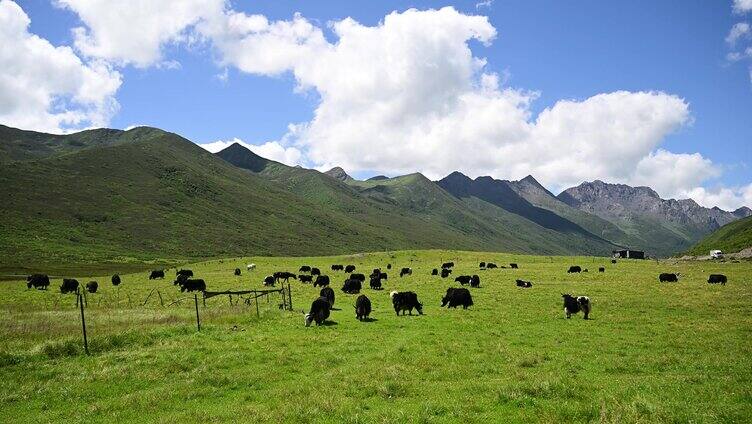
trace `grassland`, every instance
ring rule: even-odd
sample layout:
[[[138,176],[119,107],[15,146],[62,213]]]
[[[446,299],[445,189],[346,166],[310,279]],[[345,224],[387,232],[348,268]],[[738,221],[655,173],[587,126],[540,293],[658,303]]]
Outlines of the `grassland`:
[[[166,305],[181,296],[169,281],[148,281],[146,273],[124,274],[121,287],[110,286],[108,277],[79,275],[81,281],[97,278],[101,292],[88,297],[87,317],[92,355],[84,356],[80,344],[80,323],[74,297],[57,293],[58,279],[48,292],[27,290],[23,281],[1,282],[0,313],[0,422],[589,422],[750,422],[752,418],[752,267],[751,263],[622,261],[613,265],[603,258],[530,256],[441,251],[405,251],[330,258],[235,258],[187,265],[214,290],[260,287],[262,277],[278,269],[296,270],[302,263],[328,269],[331,263],[352,263],[365,273],[376,266],[413,267],[414,275],[400,279],[392,268],[384,292],[364,291],[374,303],[373,322],[356,322],[352,306],[355,298],[339,291],[341,275],[334,278],[337,300],[328,326],[304,328],[302,312],[318,294],[311,286],[293,282],[294,313],[277,309],[278,298],[260,302],[261,316],[257,319],[254,305],[230,305],[226,297],[210,298],[202,309],[202,331],[197,333],[191,304],[187,301],[164,308],[153,295],[144,307],[143,300],[152,288],[158,288]],[[476,304],[469,310],[440,309],[440,296],[453,282],[430,276],[430,269],[449,259],[457,263],[455,274],[479,273],[483,287],[471,290]],[[415,290],[424,304],[424,316],[396,317],[387,296],[391,290]],[[560,293],[590,295],[594,306],[591,320],[563,319]],[[482,260],[503,264],[519,262],[520,270],[477,271],[477,263]],[[678,284],[658,284],[658,272],[682,272]],[[724,287],[705,283],[710,272],[727,274],[730,283]],[[514,288],[514,278],[530,279],[536,285],[530,290]],[[574,263],[592,270],[576,276],[565,272]],[[252,274],[244,271],[249,261],[259,266]],[[243,266],[243,276],[232,276],[234,267]],[[606,273],[594,272],[598,266],[606,266]]]

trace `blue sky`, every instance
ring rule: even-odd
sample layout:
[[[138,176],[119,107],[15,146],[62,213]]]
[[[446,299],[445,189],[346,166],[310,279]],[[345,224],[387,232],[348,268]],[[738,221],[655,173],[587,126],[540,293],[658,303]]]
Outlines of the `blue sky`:
[[[308,39],[259,47],[275,29],[252,29],[238,35],[227,29],[229,20],[206,17],[218,13],[169,10],[136,11],[119,10],[122,21],[107,21],[106,14],[117,8],[134,8],[133,3],[86,5],[77,0],[23,0],[16,3],[31,22],[24,37],[36,35],[57,49],[68,46],[84,67],[98,67],[98,86],[108,86],[107,94],[80,103],[81,88],[51,87],[45,117],[31,122],[0,110],[0,122],[8,125],[65,130],[104,125],[119,128],[145,124],[176,132],[198,143],[240,140],[274,159],[320,168],[339,164],[357,176],[421,171],[434,178],[454,168],[473,176],[489,174],[499,178],[519,178],[530,172],[555,191],[586,179],[651,185],[666,197],[691,197],[702,204],[731,208],[752,203],[752,90],[748,32],[744,32],[732,43],[726,40],[733,25],[752,21],[746,1],[620,2],[592,1],[495,1],[487,5],[465,2],[236,1],[220,5],[224,15],[265,16],[269,26],[298,20]],[[438,69],[424,76],[416,74],[384,90],[384,97],[401,99],[394,105],[369,89],[344,91],[349,79],[392,78],[351,60],[383,62],[385,54],[399,63],[430,63]],[[342,53],[320,60],[343,37],[331,24],[349,17],[357,21],[357,28],[381,28],[375,39],[348,33],[364,54]],[[156,26],[169,27],[180,13],[188,15],[176,32],[166,28],[160,40],[143,38],[143,52],[156,42],[156,56],[144,58],[139,47],[126,44]],[[409,85],[437,76],[457,86],[438,97]],[[263,52],[289,50],[291,58],[260,66],[248,51]],[[482,104],[437,112],[436,101],[451,104],[466,95],[481,95]],[[426,111],[392,125],[398,109],[381,116],[382,108],[398,108],[407,103]],[[86,116],[73,123],[46,119],[67,107]],[[464,48],[486,64],[475,69],[472,61],[444,64],[443,57],[463,57]],[[549,124],[534,125],[540,112],[568,102],[571,109],[550,114]],[[457,12],[433,21],[423,19],[422,13],[450,6]],[[384,25],[385,17],[393,12],[405,18],[399,23]],[[145,25],[140,13],[167,16]],[[457,35],[449,30],[442,34],[444,22],[458,22]],[[211,30],[201,28],[201,20],[220,22]],[[379,42],[392,35],[398,40],[391,48]],[[590,101],[610,92],[631,94]],[[467,21],[472,14],[487,17],[487,22]],[[444,133],[424,129],[428,125],[446,127]],[[498,82],[483,89],[486,74]],[[566,158],[569,144],[581,154]],[[558,149],[562,151],[548,160],[544,153]],[[492,111],[499,111],[503,124],[497,124]],[[378,110],[358,102],[382,105]],[[476,119],[486,121],[472,129]],[[488,103],[502,95],[501,103]],[[404,13],[414,7],[418,14]],[[338,75],[334,82],[326,74]]]

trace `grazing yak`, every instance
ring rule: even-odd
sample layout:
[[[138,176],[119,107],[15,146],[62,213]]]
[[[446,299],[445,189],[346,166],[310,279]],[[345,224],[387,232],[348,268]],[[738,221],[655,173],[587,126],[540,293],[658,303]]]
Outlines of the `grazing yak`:
[[[314,276],[322,275],[321,274],[321,272],[319,268],[314,268],[316,267],[312,268],[311,269],[310,274]]]
[[[392,266],[390,262],[388,265],[387,263],[387,269],[390,270],[391,270]]]
[[[356,318],[361,321],[367,319],[370,314],[372,309],[371,306],[371,302],[366,295],[360,295],[356,300],[355,306]]]
[[[333,264],[335,265],[331,265],[331,270],[334,271],[340,271],[344,269],[344,267],[343,265]]]
[[[362,287],[362,282],[357,279],[348,278],[350,279],[345,280],[344,285],[343,283],[342,291],[349,294],[355,294],[359,293]]]
[[[277,280],[276,279],[274,276],[268,276],[264,278],[263,283],[264,286],[274,286]]]
[[[406,310],[412,316],[412,310],[416,309],[419,314],[422,315],[422,304],[418,301],[417,294],[413,292],[400,292],[392,291],[390,295],[396,314],[399,315],[401,311],[403,315]]]
[[[328,286],[330,283],[330,278],[326,275],[318,275],[313,285],[315,287],[319,286],[321,287]]]
[[[253,264],[249,264],[246,266],[247,270],[247,271],[251,271],[255,269],[256,268],[256,264],[252,263]]]
[[[118,274],[114,274],[111,278],[111,283],[115,286],[117,286],[121,283],[121,279],[119,275]]]
[[[452,262],[442,263],[442,268],[445,269],[453,268],[454,267],[454,263]]]
[[[451,271],[453,270],[444,268],[444,269],[441,270],[441,278],[446,278],[453,272]]]
[[[727,281],[727,277],[725,275],[721,274],[710,274],[708,280],[706,281],[710,284],[718,284],[725,285]]]
[[[438,275],[438,269],[434,268],[431,273],[432,276]]]
[[[182,283],[189,278],[187,275],[178,275],[173,283],[173,285],[181,285],[182,287]]]
[[[471,278],[471,276],[467,275],[462,275],[455,278],[455,282],[459,282],[462,286],[470,284]]]
[[[494,263],[493,263],[490,262],[486,264],[486,269],[495,269],[499,267]]]
[[[678,274],[672,273],[661,273],[659,276],[659,282],[678,282]]]
[[[602,273],[605,272],[605,267],[599,267],[598,272]]]
[[[321,325],[330,315],[330,310],[331,306],[326,298],[320,297],[313,301],[310,309],[308,314],[305,315],[305,326],[309,327],[314,320],[317,326]]]
[[[441,307],[448,306],[448,308],[455,308],[458,306],[462,306],[464,310],[473,305],[472,297],[468,289],[464,288],[448,288],[446,294],[442,299]]]
[[[154,270],[150,272],[149,280],[156,279],[164,279],[165,275],[163,270]]]
[[[50,281],[48,276],[44,274],[34,274],[27,277],[27,288],[31,288],[33,287],[37,289],[41,289],[46,290],[50,284]]]
[[[355,271],[356,269],[355,265],[347,265],[345,268],[344,272],[347,273],[351,273]]]
[[[486,262],[480,262],[479,264],[479,268],[486,268]]]
[[[285,272],[275,272],[273,275],[274,277],[277,281],[284,280],[285,282],[289,282],[289,278],[292,278],[297,280],[297,276],[294,274],[289,272],[283,271]]]
[[[588,269],[586,268],[582,270],[583,273],[587,273],[588,271]]]
[[[313,276],[304,274],[300,274],[299,276],[298,274],[298,280],[302,283],[311,283],[313,280]]]
[[[96,293],[98,289],[98,282],[96,281],[91,281],[86,284],[86,290],[90,293]]]
[[[373,276],[370,279],[369,285],[371,289],[377,290],[381,290],[382,288],[381,280],[379,277]]]
[[[611,262],[612,264],[616,264],[617,262],[617,260],[616,259],[612,259]]]
[[[330,287],[325,287],[320,290],[320,297],[322,297],[326,298],[329,303],[332,309],[335,301],[335,294],[334,290]]]
[[[567,319],[571,318],[571,314],[575,314],[581,311],[584,313],[584,319],[589,319],[589,314],[591,310],[591,306],[589,297],[585,296],[579,296],[575,297],[568,294],[561,294],[564,301],[564,309],[565,315]]]
[[[306,265],[304,265],[299,268],[299,272],[307,272],[307,273],[311,271],[311,267]]]
[[[358,273],[352,273],[349,278],[352,279],[358,280],[362,283],[364,282],[366,278],[364,274]]]
[[[526,288],[532,288],[532,284],[531,282],[518,279],[516,281],[516,285],[517,287]]]
[[[240,268],[236,268],[234,271],[234,275],[236,276],[240,276],[241,275],[241,271]]]
[[[200,291],[202,292],[206,290],[206,282],[202,279],[183,279],[181,286],[181,293],[186,291],[191,292],[196,291]]]
[[[60,291],[64,294],[78,291],[79,283],[76,279],[63,279],[62,285],[60,287]]]
[[[478,275],[473,275],[471,278],[470,283],[471,287],[476,288],[480,287],[480,279]]]
[[[400,277],[402,277],[405,275],[412,275],[412,269],[410,268],[404,267],[406,268],[402,268],[400,272]]]
[[[580,266],[570,266],[567,272],[568,273],[580,273],[582,270]]]
[[[181,269],[176,271],[176,276],[184,275],[188,277],[193,277],[194,275],[194,274],[192,270],[187,270]]]

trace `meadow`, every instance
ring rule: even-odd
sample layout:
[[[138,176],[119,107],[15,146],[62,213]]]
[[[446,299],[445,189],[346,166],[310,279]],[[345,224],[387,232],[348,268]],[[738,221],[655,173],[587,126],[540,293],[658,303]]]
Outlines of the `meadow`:
[[[332,278],[336,294],[335,309],[326,325],[306,328],[302,318],[319,292],[310,285],[291,280],[294,311],[280,311],[278,295],[260,301],[260,318],[254,304],[230,303],[227,296],[213,297],[200,306],[202,330],[197,332],[192,295],[181,294],[173,284],[174,267],[165,280],[148,280],[148,272],[122,273],[122,285],[113,288],[108,275],[82,275],[71,268],[68,272],[84,283],[92,279],[99,281],[99,293],[87,295],[86,317],[91,356],[83,354],[80,319],[74,296],[59,294],[60,279],[54,280],[49,291],[28,290],[22,280],[0,281],[0,422],[545,422],[681,422],[712,423],[752,422],[752,263],[621,260],[612,265],[608,258],[535,256],[434,250],[386,252],[333,257],[291,258],[232,258],[182,265],[207,281],[209,291],[261,288],[263,277],[281,269],[296,272],[302,264],[316,266]],[[375,307],[369,323],[356,321],[353,307],[355,296],[340,292],[344,274],[329,271],[332,263],[353,264],[366,276],[375,267],[393,266],[381,292],[363,288]],[[440,309],[440,299],[458,274],[480,274],[482,287],[471,289],[475,305],[467,310]],[[396,316],[389,301],[390,290],[414,290],[425,307],[423,316]],[[590,321],[580,315],[564,319],[561,293],[590,296],[593,308]],[[429,273],[445,261],[456,262],[452,277],[444,280]],[[477,270],[479,261],[519,264],[520,269]],[[726,287],[706,283],[709,273],[723,273],[730,279]],[[659,272],[681,272],[679,283],[658,283]],[[514,286],[516,277],[534,282],[533,289],[521,289]],[[566,274],[569,265],[581,265],[588,273]],[[414,275],[398,278],[400,267],[411,267]],[[162,303],[155,293],[143,304],[149,292],[158,288]],[[257,270],[246,272],[247,263],[257,263]],[[243,269],[240,278],[232,274],[236,267]]]

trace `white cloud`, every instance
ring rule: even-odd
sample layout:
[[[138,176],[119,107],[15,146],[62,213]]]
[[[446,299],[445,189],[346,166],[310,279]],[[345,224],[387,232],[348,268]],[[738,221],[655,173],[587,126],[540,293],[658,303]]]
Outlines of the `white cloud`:
[[[737,41],[743,37],[750,37],[751,29],[749,24],[745,22],[741,22],[734,25],[729,32],[725,40],[729,45],[735,45]]]
[[[684,192],[682,197],[692,198],[699,204],[706,207],[710,207],[717,206],[725,210],[732,211],[740,207],[745,206],[751,207],[752,203],[752,183],[745,186],[726,188],[728,187],[718,187],[709,189],[702,187],[698,187]]]
[[[486,8],[490,8],[493,4],[493,0],[484,0],[477,2],[475,5],[476,9]]]
[[[650,154],[639,161],[630,180],[634,185],[647,185],[654,189],[665,198],[685,198],[688,191],[693,190],[707,180],[721,176],[721,170],[710,161],[698,153],[690,154],[675,154],[659,148],[656,152]]]
[[[28,32],[30,19],[16,3],[6,0],[0,0],[0,94],[0,122],[27,129],[60,133],[67,130],[85,127],[106,125],[119,106],[114,97],[121,84],[121,75],[102,61],[82,62],[68,46],[55,47],[46,40]]]
[[[86,56],[100,58],[121,65],[131,64],[141,68],[162,63],[162,45],[170,43],[190,43],[195,41],[196,33],[188,30],[203,20],[215,18],[222,15],[226,0],[56,0],[58,5],[74,11],[86,26],[74,28],[75,47]],[[168,60],[166,67],[170,64]]]
[[[218,152],[226,148],[235,143],[242,145],[258,155],[268,159],[283,163],[290,166],[298,165],[302,163],[302,153],[294,147],[285,147],[280,142],[272,141],[259,145],[249,144],[238,138],[234,138],[226,141],[221,140],[209,143],[199,145],[208,151],[214,153]]]
[[[733,10],[735,13],[742,14],[752,11],[752,0],[733,0]]]

